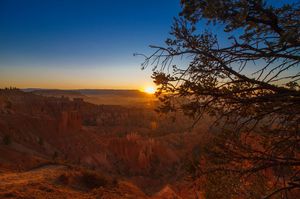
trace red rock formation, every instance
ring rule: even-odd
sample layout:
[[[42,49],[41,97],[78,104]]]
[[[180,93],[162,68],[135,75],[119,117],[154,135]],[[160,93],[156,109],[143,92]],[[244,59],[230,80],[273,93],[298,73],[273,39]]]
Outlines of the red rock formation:
[[[78,131],[80,130],[82,126],[82,122],[80,114],[76,111],[63,111],[61,113],[58,125],[59,132],[67,132]]]
[[[179,160],[178,156],[166,146],[163,145],[157,141],[151,138],[144,138],[138,135],[134,134],[130,134],[125,137],[121,138],[115,138],[111,140],[107,148],[107,149],[114,154],[114,158],[122,162],[123,165],[126,165],[127,171],[132,174],[150,174],[152,169],[154,169],[158,172],[164,169],[169,167],[175,163]]]
[[[181,197],[175,193],[175,191],[168,185],[166,186],[160,191],[151,198],[156,199],[182,199],[182,197]]]

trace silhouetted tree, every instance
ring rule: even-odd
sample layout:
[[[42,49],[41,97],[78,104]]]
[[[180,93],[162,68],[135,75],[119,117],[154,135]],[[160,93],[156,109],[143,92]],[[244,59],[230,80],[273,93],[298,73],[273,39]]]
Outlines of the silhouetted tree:
[[[171,32],[172,38],[166,39],[166,47],[150,46],[156,51],[149,56],[145,56],[145,61],[142,65],[143,69],[151,64],[153,68],[153,77],[155,82],[159,87],[157,95],[162,103],[160,111],[167,112],[180,110],[194,118],[196,123],[206,114],[212,116],[221,130],[214,134],[214,138],[205,155],[206,165],[199,168],[201,174],[221,173],[225,175],[238,175],[239,183],[246,183],[253,176],[262,175],[275,184],[262,194],[266,199],[280,193],[287,199],[290,192],[300,188],[300,89],[299,85],[300,75],[299,65],[300,59],[300,3],[288,4],[280,6],[273,6],[261,0],[181,0],[182,8],[179,19],[175,19]],[[244,197],[254,197],[248,185],[248,192],[244,186]],[[214,33],[208,29],[216,27],[222,30]],[[208,30],[201,31],[206,22]],[[223,180],[218,176],[217,180]]]

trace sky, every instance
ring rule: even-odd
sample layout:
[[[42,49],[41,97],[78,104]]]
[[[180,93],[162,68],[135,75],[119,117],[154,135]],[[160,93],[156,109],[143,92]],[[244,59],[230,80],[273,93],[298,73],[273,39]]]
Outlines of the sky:
[[[132,56],[135,52],[148,54],[153,51],[147,46],[151,44],[162,45],[167,37],[174,17],[178,16],[180,9],[179,0],[114,0],[28,0],[0,0],[0,87],[11,86],[21,88],[58,88],[62,89],[91,88],[138,89],[152,84],[151,73],[151,68],[142,71],[140,66],[144,58]]]
[[[0,0],[0,87],[39,88],[80,89],[84,88],[123,89],[141,89],[153,85],[151,77],[151,68],[142,71],[140,65],[143,61],[143,57],[134,57],[134,53],[152,54],[149,45],[164,45],[165,39],[169,37],[173,18],[178,16],[180,9],[180,0]],[[212,31],[221,35],[221,42],[226,41],[227,36],[222,36],[223,28],[208,27]],[[275,5],[298,0],[269,0],[268,3]]]

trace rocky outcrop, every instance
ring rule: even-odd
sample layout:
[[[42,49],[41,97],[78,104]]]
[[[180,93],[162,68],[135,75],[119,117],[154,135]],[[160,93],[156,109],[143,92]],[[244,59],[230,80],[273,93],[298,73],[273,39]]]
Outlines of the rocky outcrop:
[[[82,120],[80,115],[78,111],[62,111],[59,119],[58,128],[59,132],[67,132],[78,131],[81,129],[82,125]]]
[[[111,140],[108,146],[109,151],[113,152],[114,156],[113,157],[119,161],[121,161],[123,165],[127,165],[126,166],[127,171],[133,175],[136,174],[140,174],[147,175],[154,171],[155,172],[151,174],[159,173],[164,168],[168,168],[179,160],[179,158],[174,151],[170,150],[167,146],[162,145],[160,142],[155,140],[151,138],[144,138],[135,134],[130,134],[123,138],[115,138]]]
[[[166,186],[160,191],[151,198],[155,199],[183,199],[183,198],[176,194],[176,192],[168,185]]]

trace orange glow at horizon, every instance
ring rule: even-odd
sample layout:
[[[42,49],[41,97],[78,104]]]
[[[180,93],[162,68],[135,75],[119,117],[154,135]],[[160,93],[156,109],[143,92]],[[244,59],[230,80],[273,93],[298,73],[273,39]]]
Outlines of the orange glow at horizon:
[[[16,87],[21,89],[26,88],[56,89],[100,89],[133,90],[139,90],[143,92],[146,86],[153,86],[150,82],[152,81],[150,72],[138,70],[134,66],[130,68],[129,66],[116,70],[116,67],[110,67],[104,70],[104,66],[101,65],[97,67],[93,65],[83,68],[71,65],[55,67],[39,67],[26,65],[21,67],[13,66],[2,68],[0,63],[0,88],[9,87]],[[141,87],[138,85],[145,85],[145,87]]]
[[[153,94],[157,91],[156,90],[153,86],[149,86],[147,87],[143,90],[145,93],[151,94]]]

